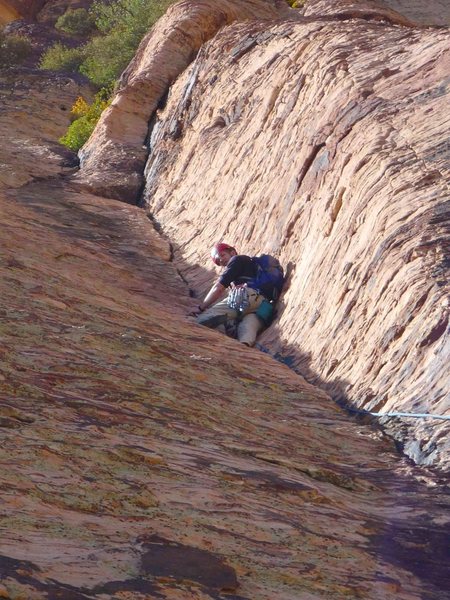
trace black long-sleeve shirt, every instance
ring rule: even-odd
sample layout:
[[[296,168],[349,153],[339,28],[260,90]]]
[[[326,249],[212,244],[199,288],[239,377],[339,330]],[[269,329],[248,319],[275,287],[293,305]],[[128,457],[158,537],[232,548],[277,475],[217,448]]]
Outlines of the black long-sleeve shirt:
[[[237,285],[245,283],[255,277],[257,273],[257,267],[250,256],[242,255],[237,255],[232,257],[228,264],[219,277],[219,281],[224,287],[228,288],[232,282]]]

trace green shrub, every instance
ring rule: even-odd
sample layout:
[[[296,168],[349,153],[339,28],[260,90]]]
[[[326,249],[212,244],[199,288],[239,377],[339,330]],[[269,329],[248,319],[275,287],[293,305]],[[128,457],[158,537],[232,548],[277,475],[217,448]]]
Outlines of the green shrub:
[[[31,54],[31,43],[24,37],[17,35],[6,35],[3,29],[0,29],[0,68],[12,67],[20,64]]]
[[[78,97],[71,110],[72,115],[75,119],[69,127],[66,134],[58,141],[72,150],[77,151],[86,143],[94,129],[103,111],[109,104],[109,90],[103,88],[95,95],[94,100],[90,106],[82,97]]]
[[[80,68],[80,72],[84,74],[97,86],[111,86],[117,79],[132,59],[141,40],[151,27],[164,12],[173,0],[118,0],[108,4],[98,1],[92,5],[91,12],[95,19],[96,26],[103,35],[96,37],[89,42],[86,47],[87,56]]]
[[[92,14],[82,7],[78,9],[69,9],[57,19],[55,26],[58,29],[72,35],[85,36],[92,32],[96,29],[95,20]]]
[[[132,35],[139,41],[173,1],[174,0],[116,0],[112,2],[104,2],[96,0],[91,7],[91,12],[94,16],[97,28],[105,35],[113,31],[121,31]]]
[[[97,87],[111,87],[133,57],[142,38],[174,0],[116,0],[105,2],[97,1],[90,7],[89,18],[94,21],[97,28],[101,34],[94,37],[82,47],[71,49],[57,43],[51,48],[45,52],[41,59],[40,68],[48,70],[61,70],[81,73],[88,77]],[[68,10],[58,21],[61,29],[61,18],[65,28],[70,18],[80,14],[78,10]]]
[[[136,47],[129,39],[127,35],[117,31],[113,31],[106,36],[100,36],[93,39],[86,47],[86,58],[80,66],[79,71],[98,87],[105,87],[112,86],[135,54]]]
[[[58,42],[55,44],[44,53],[39,64],[39,68],[46,70],[59,70],[71,72],[78,72],[81,65],[85,59],[86,55],[85,47],[69,48]]]
[[[108,98],[117,79],[133,57],[142,38],[174,0],[108,0],[104,2],[96,0],[89,11],[100,33],[80,48],[70,49],[60,44],[56,44],[41,57],[40,68],[50,70],[77,71],[85,75],[98,87],[102,88],[96,96],[92,105],[87,104],[82,98],[77,100],[71,111],[75,119],[69,127],[67,132],[59,141],[71,150],[78,151],[89,138],[102,112],[109,103]]]

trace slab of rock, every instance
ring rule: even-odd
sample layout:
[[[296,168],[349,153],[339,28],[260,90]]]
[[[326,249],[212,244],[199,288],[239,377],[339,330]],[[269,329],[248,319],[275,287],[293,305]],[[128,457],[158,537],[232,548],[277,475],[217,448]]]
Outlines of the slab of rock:
[[[5,24],[13,20],[22,18],[29,19],[33,19],[45,3],[45,0],[0,0],[0,24]]]
[[[289,279],[276,324],[262,337],[262,343],[318,385],[324,386],[334,397],[374,412],[404,412],[448,416],[448,300],[448,254],[449,106],[448,68],[450,63],[448,30],[406,26],[382,5],[379,19],[365,13],[367,3],[361,3],[361,10],[343,20],[328,14],[280,20],[276,23],[244,22],[221,30],[172,87],[166,107],[161,107],[151,125],[144,202],[176,246],[185,277],[202,293],[213,278],[195,266],[209,267],[208,249],[216,240],[225,239],[246,253],[274,252],[288,268]],[[449,466],[448,420],[426,418],[396,419],[385,422],[415,461]],[[101,153],[103,126],[88,145]],[[115,120],[112,106],[108,122]]]
[[[0,249],[4,274],[0,281],[2,354],[0,369],[0,429],[2,433],[0,489],[1,538],[0,543],[0,593],[7,598],[66,598],[71,600],[158,597],[170,600],[289,600],[336,597],[413,600],[441,600],[450,583],[447,570],[448,510],[444,482],[430,472],[408,464],[377,428],[353,421],[324,393],[269,356],[199,326],[186,315],[193,303],[171,257],[170,245],[157,234],[142,209],[81,192],[58,180],[43,180],[1,193],[2,231]]]
[[[58,143],[58,139],[65,134],[71,121],[71,109],[77,97],[81,95],[89,100],[93,95],[91,87],[85,82],[79,81],[65,74],[51,73],[25,68],[4,70],[0,79],[0,134],[2,141],[0,148],[0,187],[19,187],[36,178],[71,172],[78,164],[77,155]]]
[[[155,598],[178,600],[284,600],[340,598],[442,600],[450,585],[447,562],[448,500],[443,479],[427,469],[412,466],[378,428],[352,419],[332,402],[329,396],[271,357],[197,325],[187,314],[194,303],[179,270],[187,270],[167,240],[158,234],[143,209],[81,191],[66,180],[67,169],[51,158],[63,111],[38,121],[40,103],[32,103],[33,88],[57,91],[47,99],[50,105],[63,90],[43,83],[28,87],[29,103],[15,95],[4,96],[1,109],[13,114],[16,103],[23,107],[23,120],[11,119],[7,137],[23,150],[22,172],[18,168],[19,153],[2,155],[2,162],[21,176],[0,186],[1,235],[0,322],[0,464],[0,597],[12,600]],[[33,127],[33,144],[29,143],[30,130],[19,125],[27,120]],[[31,160],[25,150],[33,145],[39,148]]]

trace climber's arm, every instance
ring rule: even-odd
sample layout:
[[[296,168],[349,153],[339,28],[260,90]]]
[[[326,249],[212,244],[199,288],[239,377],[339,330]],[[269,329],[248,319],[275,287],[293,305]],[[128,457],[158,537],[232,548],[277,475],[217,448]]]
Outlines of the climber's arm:
[[[199,311],[202,312],[208,308],[220,299],[224,292],[226,288],[218,280],[211,288],[204,299],[199,305]]]

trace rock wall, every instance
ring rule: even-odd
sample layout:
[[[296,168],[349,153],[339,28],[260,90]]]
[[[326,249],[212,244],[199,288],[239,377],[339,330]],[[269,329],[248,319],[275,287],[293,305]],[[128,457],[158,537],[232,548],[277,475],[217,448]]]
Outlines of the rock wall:
[[[45,0],[0,0],[0,24],[4,24],[16,19],[24,18],[29,19],[35,17],[40,8],[45,4]]]
[[[221,28],[235,21],[260,19],[264,21],[278,17],[277,0],[251,0],[244,3],[240,0],[225,0],[219,3],[214,0],[202,0],[194,2],[185,0],[170,7],[141,44],[136,56],[122,77],[116,94],[111,105],[104,113],[94,135],[83,148],[80,153],[82,168],[78,181],[90,190],[136,204],[144,184],[143,171],[148,152],[146,141],[149,121],[167,94],[171,85],[190,64],[203,44],[213,37]],[[287,7],[283,0],[283,4],[285,13]]]
[[[188,314],[195,303],[179,271],[205,286],[212,272],[182,261],[180,252],[158,233],[142,208],[86,192],[67,178],[75,156],[55,143],[69,123],[69,108],[78,94],[89,90],[65,76],[25,68],[0,72],[0,135],[2,139],[0,189],[1,234],[0,239],[0,436],[0,511],[0,597],[7,600],[106,600],[156,598],[168,600],[393,600],[443,600],[450,586],[448,563],[449,515],[446,479],[432,469],[419,467],[400,455],[379,427],[350,417],[328,395],[268,355],[198,325]],[[183,135],[184,118],[173,131]],[[200,193],[205,193],[204,184],[197,179]],[[201,257],[209,268],[203,247]]]
[[[2,225],[0,295],[0,436],[0,488],[0,597],[6,600],[106,600],[156,598],[168,600],[320,600],[348,598],[356,600],[442,600],[450,586],[447,557],[449,512],[444,479],[426,468],[412,467],[380,429],[353,419],[331,401],[329,396],[271,357],[197,325],[188,313],[194,305],[167,240],[157,233],[142,208],[87,193],[70,184],[55,141],[70,120],[67,109],[81,90],[64,76],[22,71],[1,73],[0,134],[12,151],[1,154],[0,207]]]
[[[280,12],[275,20],[239,18],[229,27],[209,26],[203,2],[181,2],[147,38],[123,79],[118,95],[82,154],[84,162],[80,180],[98,190],[126,200],[134,199],[142,181],[141,164],[148,151],[143,202],[175,245],[185,278],[201,293],[210,284],[208,249],[214,241],[225,239],[246,253],[272,252],[288,267],[289,279],[276,322],[260,339],[264,346],[337,397],[369,411],[448,414],[448,383],[445,366],[448,362],[448,259],[449,105],[449,28],[424,28],[424,7],[420,15],[420,26],[414,26],[414,6],[405,17],[386,2],[321,2],[309,2],[304,15],[292,10]],[[404,445],[406,452],[418,462],[448,464],[448,420],[409,419],[384,420],[387,427]],[[169,72],[162,56],[168,47],[167,32],[171,21],[177,37],[200,40],[199,31],[208,31],[196,59],[172,85],[166,107],[161,106],[163,92],[192,56],[186,48],[176,70]],[[144,127],[151,116],[150,133],[144,148]],[[180,11],[191,19],[180,20]]]
[[[169,244],[157,234],[142,209],[75,189],[59,177],[38,179],[6,193],[0,189],[2,279],[0,391],[0,462],[9,466],[0,471],[1,534],[0,539],[0,597],[9,600],[160,598],[166,600],[321,600],[345,598],[375,600],[442,600],[449,586],[448,560],[448,508],[444,482],[425,469],[411,467],[379,430],[349,418],[328,396],[270,357],[198,325],[186,316],[193,302],[172,261]]]
[[[18,19],[23,19],[27,21],[31,21],[35,20],[41,23],[50,24],[54,24],[58,17],[64,13],[69,8],[87,8],[92,4],[93,0],[0,0],[0,26]]]

